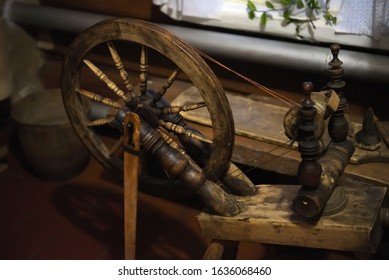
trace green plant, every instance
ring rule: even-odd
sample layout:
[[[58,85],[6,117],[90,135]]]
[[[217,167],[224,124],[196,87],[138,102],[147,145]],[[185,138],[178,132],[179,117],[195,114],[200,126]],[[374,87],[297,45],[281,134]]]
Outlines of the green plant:
[[[268,10],[261,11],[262,13],[260,17],[260,26],[261,30],[264,30],[270,13],[275,11],[282,12],[283,20],[282,25],[285,26],[293,23],[295,26],[296,35],[301,37],[300,32],[302,28],[307,25],[309,28],[316,29],[314,21],[317,20],[319,15],[323,12],[322,17],[326,20],[326,24],[336,24],[337,18],[330,13],[329,12],[329,6],[330,0],[326,0],[326,6],[323,11],[322,7],[319,4],[318,0],[281,0],[280,3],[281,6],[276,7],[272,2],[266,0],[265,4]],[[255,4],[251,0],[247,0],[247,8],[248,16],[251,20],[256,18],[256,12],[259,12]],[[306,17],[306,19],[300,19],[292,16],[292,14],[295,9],[304,9]]]

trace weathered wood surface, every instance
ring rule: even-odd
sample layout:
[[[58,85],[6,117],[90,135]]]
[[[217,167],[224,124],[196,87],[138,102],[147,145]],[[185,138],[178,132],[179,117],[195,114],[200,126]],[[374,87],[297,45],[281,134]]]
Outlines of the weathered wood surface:
[[[389,139],[389,123],[384,121],[377,121],[376,123],[377,127],[383,138],[383,141],[378,149],[372,151],[368,150],[361,149],[357,147],[352,158],[351,159],[351,163],[360,164],[368,163],[373,162],[378,162],[389,163],[389,151],[388,147]],[[351,133],[350,137],[353,137],[355,133],[362,129],[362,124],[353,122],[350,126],[350,131]]]
[[[124,152],[124,208],[123,215],[124,213],[124,221],[125,259],[131,260],[135,259],[136,249],[136,234],[137,222],[138,188],[139,161],[140,143],[140,120],[138,114],[128,113],[125,117],[125,127],[131,124],[133,128],[131,139],[127,128],[124,132],[124,143],[133,149],[133,152],[127,151]]]
[[[238,251],[239,245],[239,241],[217,240],[212,240],[207,248],[207,249],[203,257],[204,260],[209,260],[232,259],[236,259]]]
[[[235,123],[235,130],[236,134],[234,150],[232,160],[238,163],[276,172],[282,174],[296,176],[298,165],[301,159],[299,154],[295,149],[295,145],[292,149],[287,145],[288,139],[284,133],[283,124],[283,118],[287,110],[283,105],[269,97],[254,95],[253,96],[243,95],[228,92],[227,97],[231,106]],[[357,149],[352,158],[350,163],[346,168],[344,174],[340,181],[348,184],[361,182],[375,186],[381,186],[385,187],[389,186],[389,172],[383,172],[383,170],[389,170],[389,163],[381,162],[371,162],[363,164],[355,164],[361,161],[361,157],[366,158],[365,152]],[[209,120],[205,109],[188,112],[184,114],[185,118],[190,121],[199,124],[198,128],[203,132],[206,133],[205,125],[209,125]],[[192,88],[188,88],[176,97],[172,104],[177,105],[189,101],[194,102],[199,98],[197,92]],[[361,124],[357,122],[353,120],[350,125],[350,136],[352,136],[355,130],[360,128]],[[374,152],[384,155],[385,146],[382,150]],[[328,135],[324,134],[324,142],[328,141]]]
[[[348,203],[342,212],[329,216],[323,216],[315,223],[310,223],[295,214],[292,210],[292,202],[300,186],[276,185],[259,185],[259,191],[255,196],[238,198],[241,213],[233,217],[223,217],[208,214],[204,212],[197,216],[202,234],[205,238],[231,240],[296,246],[316,248],[321,248],[354,252],[374,252],[381,238],[382,232],[379,216],[381,205],[386,192],[386,188],[362,186],[358,188],[342,186],[339,187],[347,197]]]
[[[235,124],[235,133],[244,136],[254,139],[268,142],[280,145],[286,145],[289,140],[284,133],[283,122],[283,118],[288,110],[288,108],[275,104],[272,104],[270,99],[262,96],[255,95],[250,97],[232,93],[227,93],[227,97],[231,106]],[[196,88],[192,87],[182,92],[173,102],[172,105],[181,105],[193,102],[199,102],[202,100]],[[187,120],[210,126],[211,122],[206,108],[197,110],[188,112],[183,112],[182,114]]]

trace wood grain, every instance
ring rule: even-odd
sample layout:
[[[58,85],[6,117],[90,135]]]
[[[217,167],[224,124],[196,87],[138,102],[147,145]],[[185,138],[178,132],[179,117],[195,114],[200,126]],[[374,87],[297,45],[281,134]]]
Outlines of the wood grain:
[[[358,252],[374,252],[378,246],[382,233],[379,217],[380,208],[386,192],[386,188],[372,187],[364,187],[356,188],[344,186],[339,187],[346,194],[348,201],[347,205],[342,212],[329,216],[321,217],[317,222],[310,222],[296,215],[291,208],[291,204],[300,186],[278,185],[259,185],[259,190],[256,195],[238,199],[238,204],[241,210],[239,214],[233,217],[224,217],[212,215],[203,212],[197,216],[202,234],[205,238],[255,242],[316,248],[322,248],[345,251]]]

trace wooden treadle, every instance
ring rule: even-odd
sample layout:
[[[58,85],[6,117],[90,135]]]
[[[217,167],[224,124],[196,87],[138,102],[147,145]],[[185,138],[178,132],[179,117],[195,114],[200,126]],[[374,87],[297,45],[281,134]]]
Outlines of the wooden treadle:
[[[343,191],[347,198],[347,204],[343,211],[330,216],[323,216],[315,223],[310,223],[295,214],[292,209],[292,202],[300,186],[292,185],[259,185],[259,190],[257,194],[251,197],[238,197],[238,203],[242,212],[233,217],[224,217],[208,214],[204,212],[200,213],[197,218],[201,229],[202,234],[205,238],[227,240],[243,241],[327,249],[355,252],[365,252],[372,253],[376,250],[382,235],[382,230],[379,218],[381,205],[387,188],[375,187],[352,187],[342,186],[338,187]]]

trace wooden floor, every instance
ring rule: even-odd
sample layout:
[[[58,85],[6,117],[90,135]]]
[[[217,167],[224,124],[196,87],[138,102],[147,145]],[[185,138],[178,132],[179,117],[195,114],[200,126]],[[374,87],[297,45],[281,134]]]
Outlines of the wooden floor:
[[[121,184],[113,175],[106,173],[103,168],[92,158],[80,175],[68,180],[52,182],[39,179],[25,167],[18,154],[17,147],[10,147],[10,151],[3,162],[9,165],[7,169],[0,173],[0,259],[123,259],[123,225]],[[199,237],[195,216],[199,212],[196,209],[143,194],[139,195],[138,233],[139,231],[137,258],[144,259],[184,259],[201,258],[207,242]]]
[[[2,123],[0,127],[0,146],[7,147],[8,151],[4,156],[0,156],[1,169],[0,174],[0,259],[124,259],[122,199],[121,181],[115,176],[104,169],[91,157],[86,167],[76,176],[66,180],[56,181],[46,181],[33,174],[25,163],[16,139],[14,124],[10,120]],[[201,237],[196,217],[201,210],[202,205],[195,199],[172,201],[141,193],[139,195],[137,243],[136,259],[201,259],[209,241]],[[378,253],[372,256],[356,256],[350,253],[282,246],[242,243],[237,257],[241,259],[319,259],[384,258],[389,257],[385,242]],[[46,79],[47,87],[58,85],[58,76],[53,79]],[[58,65],[50,72],[59,75]]]

